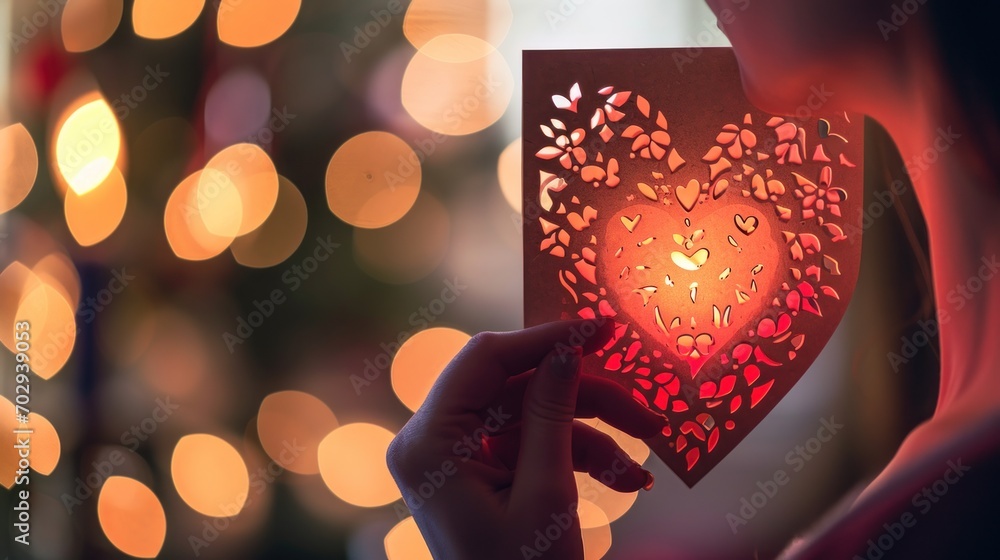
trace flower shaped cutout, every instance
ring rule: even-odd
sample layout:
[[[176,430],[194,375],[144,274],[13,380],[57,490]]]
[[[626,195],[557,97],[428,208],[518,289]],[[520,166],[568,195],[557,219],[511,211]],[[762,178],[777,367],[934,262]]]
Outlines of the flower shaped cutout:
[[[848,196],[844,189],[831,186],[833,172],[831,166],[826,166],[821,170],[818,184],[814,183],[797,173],[793,173],[798,187],[795,191],[795,196],[802,200],[802,213],[803,219],[811,219],[827,210],[832,216],[841,217],[840,203],[846,201]]]
[[[558,159],[563,168],[568,170],[573,169],[575,164],[584,165],[587,160],[587,152],[580,146],[586,137],[585,129],[579,128],[568,133],[565,123],[556,119],[551,120],[553,127],[541,125],[541,129],[544,135],[555,140],[555,146],[545,146],[535,154],[538,158],[545,160]]]

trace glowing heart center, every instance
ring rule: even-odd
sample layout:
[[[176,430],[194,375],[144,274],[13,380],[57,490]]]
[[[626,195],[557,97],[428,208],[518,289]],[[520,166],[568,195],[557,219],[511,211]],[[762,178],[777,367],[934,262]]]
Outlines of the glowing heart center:
[[[622,314],[640,330],[689,363],[693,377],[704,363],[750,323],[774,297],[774,280],[779,253],[767,222],[757,217],[759,210],[743,205],[730,205],[711,212],[710,206],[704,211],[691,213],[684,207],[665,208],[652,204],[639,204],[623,209],[607,223],[605,251],[599,273],[602,282],[616,294]]]

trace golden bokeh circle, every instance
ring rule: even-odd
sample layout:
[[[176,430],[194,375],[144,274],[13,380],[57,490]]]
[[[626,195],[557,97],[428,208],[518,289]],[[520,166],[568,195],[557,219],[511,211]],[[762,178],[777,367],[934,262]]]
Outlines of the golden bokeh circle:
[[[387,132],[375,131],[357,135],[346,142],[333,154],[326,173],[326,192],[329,208],[338,218],[355,227],[370,229],[383,228],[399,220],[412,208],[420,192],[422,173],[421,160],[414,151],[405,141]]]
[[[394,356],[391,368],[391,381],[393,389],[400,401],[414,413],[424,401],[432,386],[446,366],[471,338],[467,333],[451,328],[430,328],[417,333],[405,341]]]
[[[332,431],[320,444],[318,451],[319,468],[322,479],[332,493],[347,503],[361,507],[379,507],[396,501],[401,495],[388,469],[386,462],[386,453],[394,435],[383,427],[366,423],[354,423],[341,426]]]

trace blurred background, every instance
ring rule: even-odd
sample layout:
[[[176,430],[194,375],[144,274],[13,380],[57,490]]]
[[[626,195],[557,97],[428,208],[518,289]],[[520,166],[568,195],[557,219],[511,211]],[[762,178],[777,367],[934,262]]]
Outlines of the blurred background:
[[[386,445],[418,406],[443,366],[474,332],[522,327],[522,263],[520,213],[520,54],[523,49],[726,46],[714,18],[701,1],[579,0],[0,0],[0,25],[10,44],[0,52],[0,338],[0,494],[8,533],[0,544],[0,557],[50,559],[157,558],[426,559],[430,556],[384,465]],[[579,476],[588,559],[769,558],[814,522],[848,490],[883,466],[904,434],[930,413],[936,394],[934,338],[902,362],[892,359],[932,315],[923,224],[909,187],[899,197],[888,189],[893,180],[909,184],[899,157],[877,124],[868,124],[867,181],[867,202],[862,278],[850,312],[822,356],[768,418],[701,483],[689,490],[640,443],[601,425],[658,477],[652,493],[619,495]],[[15,320],[31,322],[31,547],[14,544],[15,474]],[[843,427],[829,443],[800,452],[831,417]],[[780,469],[791,481],[772,496],[756,497]],[[487,75],[489,95],[475,95]]]

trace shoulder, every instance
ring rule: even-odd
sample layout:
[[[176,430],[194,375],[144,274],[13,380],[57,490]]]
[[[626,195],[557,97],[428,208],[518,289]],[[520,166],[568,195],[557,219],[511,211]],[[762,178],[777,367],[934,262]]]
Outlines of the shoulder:
[[[993,415],[988,421],[964,432],[958,432],[950,443],[917,457],[873,492],[868,493],[851,507],[827,520],[812,535],[793,544],[781,558],[800,560],[815,560],[831,558],[879,560],[923,558],[1000,558],[1000,540],[992,537],[1000,517],[1000,415]]]

